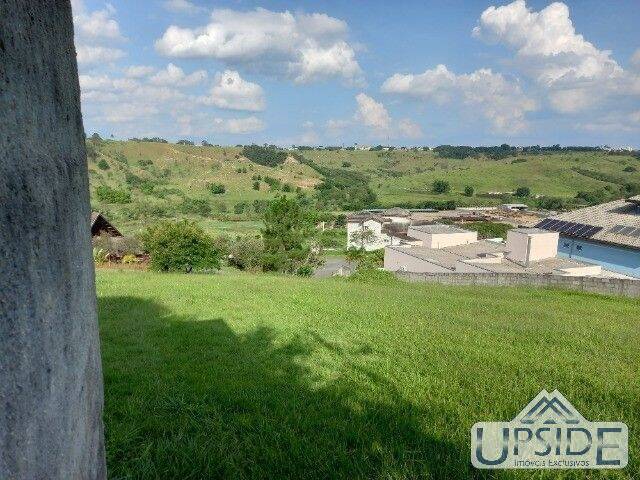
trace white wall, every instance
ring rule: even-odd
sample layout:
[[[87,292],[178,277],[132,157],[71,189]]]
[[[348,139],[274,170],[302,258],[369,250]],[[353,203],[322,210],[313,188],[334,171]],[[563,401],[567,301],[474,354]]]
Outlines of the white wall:
[[[363,223],[351,222],[347,223],[347,248],[359,248],[363,247],[367,251],[377,250],[383,248],[387,245],[391,244],[391,238],[382,232],[382,225],[380,222],[373,220],[368,220]],[[354,233],[359,232],[367,228],[375,235],[375,239],[372,241],[362,245],[360,241],[354,241],[353,237]]]
[[[437,249],[477,242],[477,232],[472,231],[441,233],[426,233],[409,226],[408,233],[409,236],[422,240],[422,245],[429,248],[433,248]]]
[[[521,264],[526,264],[529,262],[533,262],[556,257],[559,234],[557,232],[535,233],[532,234],[513,230],[509,230],[507,234],[507,239],[506,248],[508,251],[508,258]]]

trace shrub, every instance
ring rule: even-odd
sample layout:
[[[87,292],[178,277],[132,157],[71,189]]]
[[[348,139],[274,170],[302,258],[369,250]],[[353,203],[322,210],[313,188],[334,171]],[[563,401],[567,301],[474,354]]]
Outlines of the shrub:
[[[97,163],[97,167],[102,170],[108,170],[110,167],[107,161],[103,158]]]
[[[122,258],[121,262],[124,264],[137,264],[138,262],[138,260],[136,256],[132,254],[125,254]]]
[[[524,186],[526,187],[518,187],[515,192],[515,196],[523,198],[528,197],[532,194],[529,188],[529,187]]]
[[[211,194],[216,195],[223,194],[226,192],[226,188],[223,184],[219,183],[213,183],[208,185],[208,188]]]
[[[193,222],[184,220],[180,222],[162,222],[148,228],[142,236],[144,248],[150,255],[150,269],[158,271],[182,271],[218,269],[220,265],[218,253],[215,249],[213,239],[209,236],[198,226]]]
[[[342,168],[347,168],[351,167],[351,163],[346,161],[342,162]]]
[[[538,199],[537,203],[539,208],[547,210],[563,210],[567,208],[566,202],[562,198],[554,197],[543,197]]]
[[[250,208],[250,204],[247,202],[239,202],[234,205],[233,209],[234,213],[239,215],[244,213],[244,212]]]
[[[449,182],[448,182],[444,180],[435,180],[432,185],[432,189],[434,193],[441,194],[447,193],[450,192],[451,187]]]
[[[468,197],[472,197],[474,194],[474,189],[472,186],[466,185],[464,191],[464,195]]]
[[[105,250],[100,248],[94,247],[93,250],[93,259],[94,263],[98,264],[102,264],[107,262],[108,260],[108,252]]]
[[[123,152],[119,151],[118,151],[113,154],[113,158],[119,162],[124,164],[127,165],[128,165],[128,161],[126,157]]]
[[[107,203],[122,204],[126,204],[131,202],[131,196],[130,192],[109,187],[110,186],[101,185],[96,188],[95,192],[97,197],[99,201]]]
[[[230,252],[231,244],[232,246],[232,239],[228,234],[224,233],[213,237],[213,244],[216,251],[217,251],[221,258],[227,258]]]
[[[139,163],[140,167],[147,167],[153,165],[153,161],[149,159],[146,159],[142,158],[144,159],[140,159],[138,163]]]
[[[629,173],[638,171],[637,170],[637,168],[633,166],[626,166],[623,171]]]
[[[252,188],[255,190],[260,190],[260,182],[258,181],[254,181]]]
[[[261,238],[247,235],[248,236],[241,236],[231,243],[229,247],[229,264],[241,270],[258,270],[262,265],[263,247],[263,243]]]
[[[184,198],[180,206],[180,211],[185,214],[193,214],[197,215],[206,216],[211,214],[211,206],[207,201],[203,199],[190,198],[186,197],[188,198]]]
[[[313,274],[314,270],[312,266],[307,264],[306,264],[299,267],[296,272],[296,275],[303,277],[309,277]]]

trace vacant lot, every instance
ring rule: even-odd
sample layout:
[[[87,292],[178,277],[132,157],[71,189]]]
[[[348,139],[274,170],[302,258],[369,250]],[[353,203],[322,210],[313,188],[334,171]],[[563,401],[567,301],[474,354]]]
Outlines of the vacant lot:
[[[234,273],[212,276],[99,271],[97,276],[105,386],[105,417],[109,475],[114,478],[433,478],[464,478],[484,476],[470,467],[470,428],[476,421],[510,420],[542,389],[559,389],[588,420],[626,421],[630,434],[630,463],[626,470],[610,473],[614,479],[640,476],[640,302],[549,290],[462,288],[398,283],[365,283],[336,279],[317,280]],[[498,473],[499,478],[531,478],[532,471]],[[582,472],[559,472],[566,478],[585,478]],[[556,478],[558,472],[547,476],[536,473],[536,478]]]

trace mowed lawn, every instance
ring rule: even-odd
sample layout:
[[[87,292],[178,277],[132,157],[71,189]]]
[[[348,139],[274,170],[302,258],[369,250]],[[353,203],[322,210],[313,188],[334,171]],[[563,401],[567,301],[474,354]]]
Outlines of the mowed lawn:
[[[202,479],[207,478],[493,478],[632,478],[640,476],[640,301],[549,290],[452,287],[395,282],[367,283],[341,279],[311,279],[232,273],[208,276],[98,271],[97,280],[105,387],[105,420],[109,477]],[[470,465],[470,428],[475,422],[510,420],[542,389],[559,389],[588,420],[627,422],[630,435],[630,462],[626,470],[605,472],[475,471]]]

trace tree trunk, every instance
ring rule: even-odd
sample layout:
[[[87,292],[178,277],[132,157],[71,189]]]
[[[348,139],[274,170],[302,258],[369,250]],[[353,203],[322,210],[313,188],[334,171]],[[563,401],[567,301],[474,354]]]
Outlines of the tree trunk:
[[[90,213],[86,157],[70,4],[68,0],[0,0],[0,479],[103,479],[106,475],[102,418],[103,392],[89,223]]]

